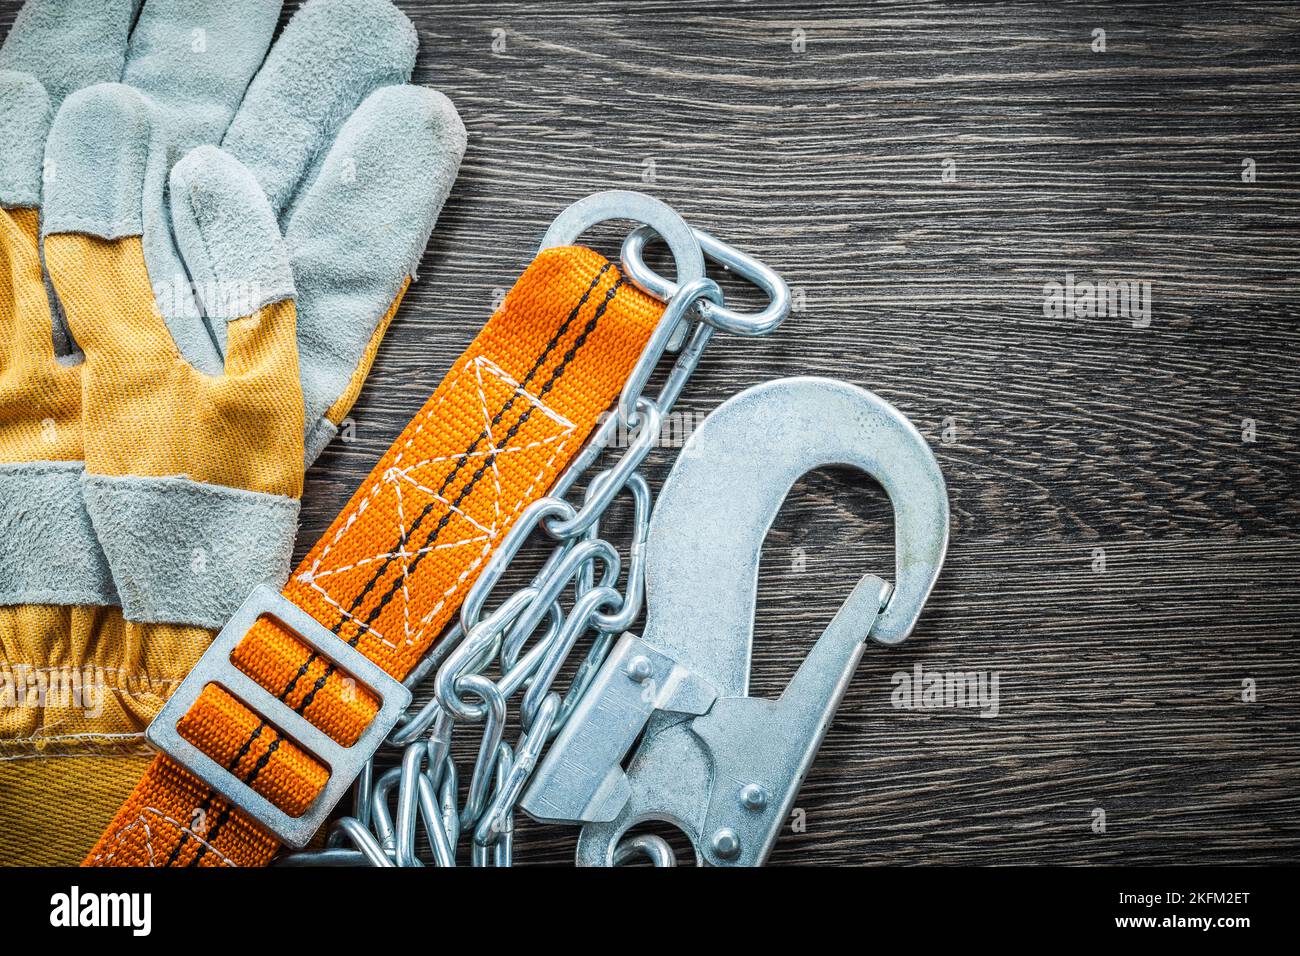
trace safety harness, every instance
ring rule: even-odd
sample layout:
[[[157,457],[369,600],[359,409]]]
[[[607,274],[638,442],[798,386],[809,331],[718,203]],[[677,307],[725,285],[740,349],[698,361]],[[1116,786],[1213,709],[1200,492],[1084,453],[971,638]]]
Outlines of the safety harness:
[[[267,826],[282,816],[296,821],[288,833],[314,832],[333,806],[324,796],[333,773],[346,788],[404,707],[401,684],[442,633],[493,549],[527,505],[545,494],[625,383],[663,311],[663,305],[627,282],[610,262],[588,248],[568,247],[542,251],[521,277],[501,306],[292,575],[282,595],[330,635],[313,646],[280,615],[259,613],[231,650],[226,630],[205,658],[217,664],[217,677],[195,687],[206,672],[200,668],[183,684],[153,724],[206,755],[207,782],[168,755],[157,759],[86,860],[89,865],[122,866],[266,865],[278,847]],[[331,767],[303,747],[304,723],[331,741],[334,758],[357,745],[356,757]],[[378,666],[390,681],[370,680],[339,666],[349,647]],[[387,726],[373,726],[382,710]]]
[[[583,865],[615,865],[637,855],[671,866],[675,852],[661,837],[634,832],[644,820],[671,820],[687,837],[698,861],[717,866],[759,866],[768,858],[867,643],[898,644],[911,633],[942,567],[948,543],[949,507],[943,476],[926,440],[901,413],[878,396],[846,383],[806,376],[772,381],[748,389],[718,407],[688,439],[654,510],[638,468],[716,328],[761,335],[779,325],[789,309],[788,287],[768,267],[684,223],[667,205],[640,194],[614,191],[577,201],[552,224],[537,256],[502,305],[277,596],[265,586],[255,589],[151,724],[146,735],[162,752],[85,862],[90,865],[212,866],[268,864],[283,843],[300,850],[316,836],[345,792],[355,784],[353,812],[330,827],[324,847],[285,856],[284,862],[417,866],[416,817],[421,817],[436,864],[455,866],[460,837],[471,833],[472,863],[510,865],[515,808],[539,821],[581,826],[576,859]],[[850,464],[879,481],[894,503],[897,563],[892,584],[868,572],[859,582],[777,701],[748,696],[755,594],[762,541],[789,487],[805,471],[830,463]],[[524,540],[543,529],[554,550],[530,584],[488,607],[488,599]],[[770,293],[767,308],[751,314],[729,310],[719,286],[703,274],[705,255]],[[599,518],[625,488],[637,506],[624,592],[618,551],[599,536]],[[613,217],[643,222],[622,245],[625,275],[598,253],[571,243],[591,225]],[[617,463],[590,477],[581,509],[564,498],[599,455],[616,423],[638,432]],[[463,803],[450,747],[456,723],[482,724],[481,742]],[[649,270],[640,253],[652,230],[667,241],[678,269],[675,284]],[[596,635],[563,696],[553,686],[580,637]],[[646,393],[651,371],[676,341],[680,353],[653,399]],[[382,743],[403,748],[401,763],[375,779],[374,754]],[[508,702],[518,694],[521,731],[514,748],[503,739]],[[410,686],[433,674],[434,698],[413,712]],[[630,632],[647,594],[653,602],[640,636]],[[396,823],[388,803],[397,788]]]

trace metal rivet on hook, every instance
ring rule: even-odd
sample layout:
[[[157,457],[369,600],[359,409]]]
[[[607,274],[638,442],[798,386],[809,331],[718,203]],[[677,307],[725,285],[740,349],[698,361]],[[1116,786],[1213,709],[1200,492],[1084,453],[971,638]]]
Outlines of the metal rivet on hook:
[[[626,668],[627,677],[636,683],[643,683],[651,677],[653,672],[652,664],[647,656],[639,655],[629,661]]]
[[[720,859],[735,859],[740,854],[740,841],[735,831],[729,828],[721,828],[712,837],[712,848]]]

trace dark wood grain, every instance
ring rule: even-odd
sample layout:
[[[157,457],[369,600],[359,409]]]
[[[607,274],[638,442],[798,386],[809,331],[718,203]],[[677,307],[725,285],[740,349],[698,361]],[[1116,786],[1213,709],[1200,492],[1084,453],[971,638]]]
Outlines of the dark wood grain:
[[[642,188],[781,271],[807,304],[770,340],[717,339],[679,406],[703,413],[743,387],[783,374],[819,373],[867,386],[898,405],[934,443],[952,495],[953,525],[948,565],[915,637],[899,649],[870,648],[798,801],[809,826],[780,840],[774,863],[1285,863],[1300,858],[1300,530],[1296,488],[1300,215],[1300,13],[1293,4],[814,4],[398,2],[419,26],[423,51],[416,79],[449,94],[471,133],[462,174],[355,413],[356,440],[329,449],[309,475],[298,555],[313,542],[490,313],[493,296],[524,268],[549,220],[570,201],[602,188]],[[860,573],[892,569],[891,517],[881,491],[849,471],[822,470],[799,484],[764,549],[755,691],[774,695]],[[1002,706],[991,720],[966,710],[920,713],[892,708],[890,675],[920,662],[927,668],[998,671]],[[1047,318],[1042,287],[1067,276],[1151,282],[1150,327],[1119,318]],[[569,862],[575,834],[519,820],[518,861]],[[657,486],[673,459],[663,448],[646,469]],[[1090,50],[1094,27],[1106,30],[1106,53]],[[1242,703],[1242,680],[1256,681],[1258,701]],[[1256,181],[1242,182],[1243,160],[1255,160]],[[1095,810],[1106,811],[1106,833],[1093,832]],[[1256,441],[1242,441],[1244,419],[1255,421]]]
[[[782,271],[807,304],[770,340],[720,339],[686,393],[681,407],[703,413],[742,387],[778,375],[814,372],[865,385],[899,405],[935,443],[953,499],[953,541],[945,574],[913,642],[869,651],[798,802],[807,812],[807,833],[785,835],[773,858],[778,863],[1294,862],[1300,854],[1300,723],[1296,363],[1300,236],[1300,13],[1284,4],[946,6],[922,4],[460,4],[452,8],[407,3],[425,44],[419,77],[454,98],[472,135],[463,174],[425,263],[425,280],[400,318],[357,415],[364,440],[321,463],[308,494],[320,529],[487,314],[493,289],[510,285],[550,218],[566,203],[598,188],[644,188]],[[755,690],[774,695],[860,573],[892,567],[892,531],[883,492],[835,469],[802,482],[765,546]],[[920,661],[926,668],[1000,672],[1000,715],[894,710],[889,676]],[[1150,328],[1116,318],[1046,319],[1042,286],[1067,275],[1152,282]],[[519,860],[571,860],[573,834],[520,821]],[[673,453],[663,449],[648,471],[661,481]],[[1257,681],[1258,702],[1241,703],[1242,679]],[[1106,29],[1107,52],[1090,51],[1093,28]],[[1244,418],[1256,420],[1256,442],[1241,442]],[[1242,182],[1242,159],[1255,159],[1256,182]],[[1095,547],[1106,549],[1106,572],[1092,570]],[[1106,833],[1092,832],[1095,809],[1106,810]],[[806,52],[792,52],[794,28],[805,30]],[[505,53],[490,48],[495,28],[506,31]],[[957,419],[954,443],[941,440],[946,418]],[[943,160],[956,160],[956,182],[943,181]]]

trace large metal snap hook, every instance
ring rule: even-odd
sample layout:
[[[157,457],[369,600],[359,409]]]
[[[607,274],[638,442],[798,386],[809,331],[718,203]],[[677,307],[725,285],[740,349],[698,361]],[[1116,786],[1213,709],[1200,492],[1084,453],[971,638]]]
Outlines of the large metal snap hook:
[[[716,865],[757,865],[766,860],[870,636],[885,645],[901,642],[911,631],[942,567],[948,540],[949,507],[942,475],[927,442],[903,415],[877,395],[845,383],[815,378],[791,378],[758,385],[732,398],[708,417],[687,443],[665,484],[649,527],[646,563],[647,622],[644,636],[624,635],[546,757],[520,807],[540,821],[584,823],[577,850],[580,865],[612,865],[624,834],[644,820],[666,820],[682,828],[701,861]],[[829,464],[853,465],[875,478],[890,496],[896,520],[896,563],[893,586],[870,573],[861,580],[777,701],[748,697],[755,594],[762,543],[792,484],[805,472]],[[622,761],[644,729],[644,737],[624,771]]]
[[[910,634],[942,566],[948,539],[948,500],[942,475],[927,441],[897,409],[873,393],[843,382],[813,377],[795,377],[763,383],[739,393],[710,414],[686,444],[660,494],[649,528],[646,571],[647,601],[651,600],[644,639],[686,661],[726,696],[747,693],[757,579],[763,540],[794,483],[806,472],[828,465],[854,466],[875,478],[888,494],[895,516],[895,572],[892,593],[869,634],[877,642],[896,645]]]

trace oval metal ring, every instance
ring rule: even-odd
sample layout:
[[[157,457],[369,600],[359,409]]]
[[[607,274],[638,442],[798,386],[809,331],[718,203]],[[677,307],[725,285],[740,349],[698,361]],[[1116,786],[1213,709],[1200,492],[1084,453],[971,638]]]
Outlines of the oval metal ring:
[[[676,285],[705,276],[704,253],[694,231],[670,206],[646,194],[627,190],[610,190],[593,194],[575,202],[561,212],[551,224],[542,240],[538,251],[573,244],[585,231],[602,222],[619,219],[628,219],[650,226],[669,245],[677,270]],[[667,302],[667,297],[651,288],[646,290]]]
[[[699,229],[692,229],[695,238],[707,258],[755,285],[767,295],[769,302],[760,312],[740,312],[719,304],[702,302],[699,308],[701,319],[715,327],[738,335],[759,336],[769,334],[781,324],[789,313],[791,302],[789,287],[779,274],[757,259]],[[640,288],[666,301],[672,297],[683,283],[670,281],[659,275],[644,262],[644,249],[647,242],[654,238],[656,231],[643,226],[633,231],[625,239],[620,255],[624,271]]]
[[[574,244],[585,231],[602,222],[620,219],[633,220],[651,228],[667,243],[676,267],[676,284],[665,283],[674,287],[705,276],[704,253],[694,231],[670,206],[646,194],[628,190],[610,190],[593,194],[575,202],[561,212],[551,224],[542,240],[538,251]],[[666,348],[671,352],[679,351],[687,333],[687,326],[684,322],[672,336]],[[629,278],[644,291],[666,302],[669,298],[642,284],[629,273]]]

